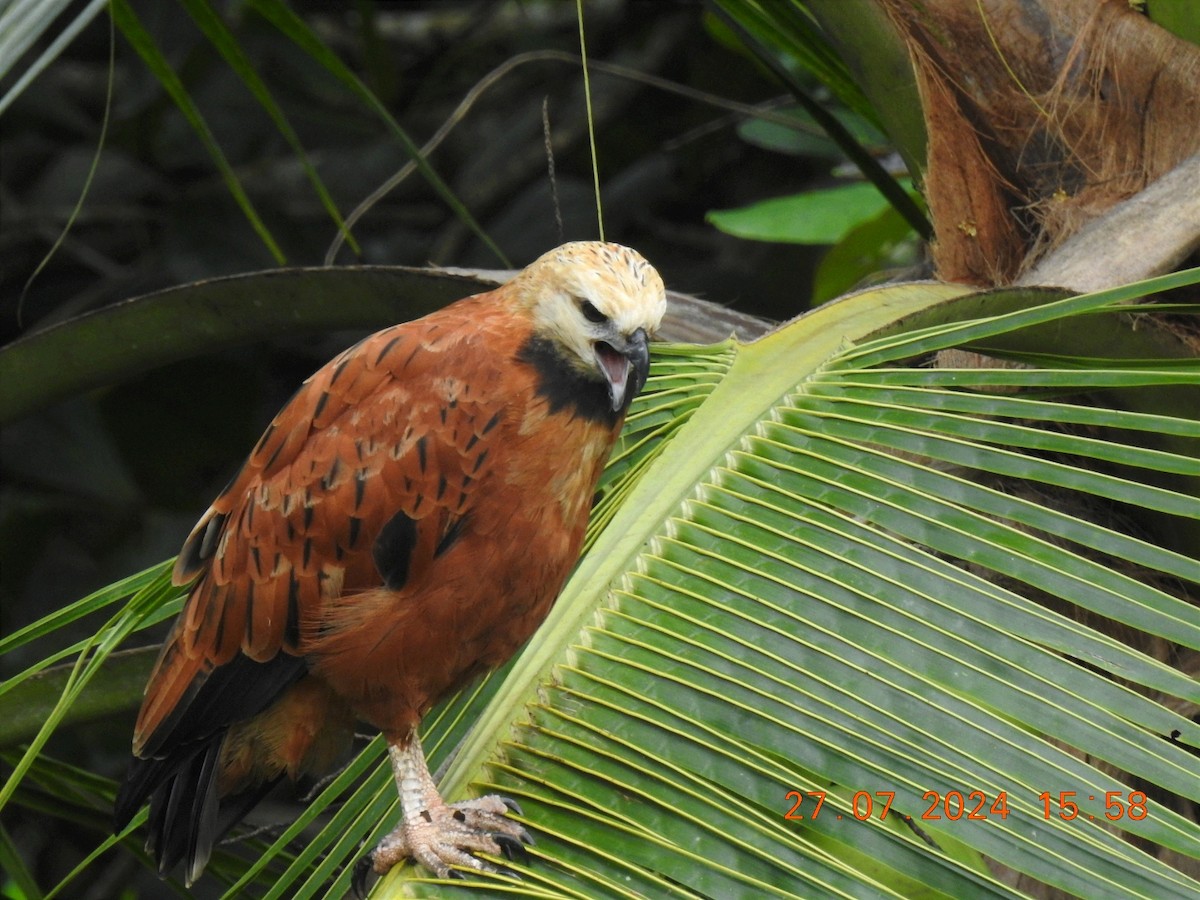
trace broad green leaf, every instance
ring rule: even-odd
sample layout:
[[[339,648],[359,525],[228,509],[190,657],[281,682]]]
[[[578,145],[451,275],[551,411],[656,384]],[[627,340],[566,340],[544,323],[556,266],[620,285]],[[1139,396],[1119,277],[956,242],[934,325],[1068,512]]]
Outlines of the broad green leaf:
[[[710,211],[705,218],[721,230],[739,237],[757,240],[807,244],[835,244],[860,225],[879,216],[889,208],[887,201],[871,183],[857,183],[761,201],[738,209]]]
[[[879,273],[916,263],[922,252],[916,235],[898,213],[889,206],[877,215],[851,228],[822,258],[813,277],[813,300],[816,305],[848,292],[868,279],[880,281]]]

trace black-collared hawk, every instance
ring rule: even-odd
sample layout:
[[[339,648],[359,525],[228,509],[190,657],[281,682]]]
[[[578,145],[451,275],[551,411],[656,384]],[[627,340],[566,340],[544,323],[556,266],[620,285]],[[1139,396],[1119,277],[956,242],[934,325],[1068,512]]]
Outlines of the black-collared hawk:
[[[148,845],[164,874],[182,861],[189,885],[203,871],[215,840],[281,779],[327,771],[348,748],[357,721],[366,722],[385,734],[403,811],[401,823],[372,852],[372,865],[381,874],[410,856],[441,877],[454,867],[489,868],[473,852],[512,855],[529,836],[495,795],[449,804],[438,795],[416,734],[421,717],[440,699],[508,659],[542,622],[576,562],[595,488],[630,403],[648,376],[648,340],[666,311],[663,281],[641,255],[617,244],[579,241],[554,249],[496,290],[462,300],[424,318],[384,329],[348,349],[309,378],[268,427],[241,469],[188,536],[174,569],[175,583],[190,585],[187,600],[158,658],[137,720],[130,771],[116,801],[115,822],[122,829],[146,801],[150,803]]]

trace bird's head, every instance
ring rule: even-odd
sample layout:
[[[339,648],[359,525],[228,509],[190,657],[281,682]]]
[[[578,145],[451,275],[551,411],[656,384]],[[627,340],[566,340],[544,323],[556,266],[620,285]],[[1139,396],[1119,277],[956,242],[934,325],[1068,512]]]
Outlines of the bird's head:
[[[623,413],[645,382],[649,364],[648,339],[657,329],[666,310],[665,289],[660,275],[638,252],[617,244],[600,242],[572,242],[548,252],[527,267],[513,283],[533,319],[534,338],[542,352],[552,353],[571,381],[581,380],[606,385],[609,408],[613,414]]]

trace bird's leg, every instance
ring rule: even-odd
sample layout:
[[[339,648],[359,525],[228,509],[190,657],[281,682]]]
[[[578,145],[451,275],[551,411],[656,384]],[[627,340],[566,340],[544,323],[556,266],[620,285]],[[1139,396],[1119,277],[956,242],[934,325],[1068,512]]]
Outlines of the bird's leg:
[[[403,818],[399,826],[383,838],[371,855],[371,863],[375,873],[384,874],[403,859],[412,858],[440,877],[450,877],[452,866],[495,872],[495,867],[471,854],[478,851],[513,859],[526,859],[525,844],[532,844],[532,838],[522,826],[506,817],[507,811],[521,812],[513,801],[493,795],[448,804],[441,798],[430,774],[418,737],[414,730],[406,743],[389,743],[389,755],[399,793]]]

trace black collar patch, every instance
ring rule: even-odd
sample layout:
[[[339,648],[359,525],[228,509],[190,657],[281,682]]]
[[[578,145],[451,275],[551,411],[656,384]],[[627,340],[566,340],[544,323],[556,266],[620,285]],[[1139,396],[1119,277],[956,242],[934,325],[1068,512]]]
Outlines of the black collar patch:
[[[623,411],[612,410],[607,387],[603,381],[588,379],[567,363],[552,343],[544,338],[532,337],[519,350],[516,360],[533,366],[538,375],[537,394],[548,401],[551,413],[569,410],[574,416],[609,427],[615,427]]]

